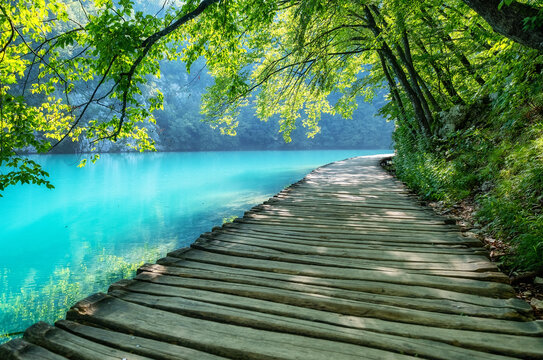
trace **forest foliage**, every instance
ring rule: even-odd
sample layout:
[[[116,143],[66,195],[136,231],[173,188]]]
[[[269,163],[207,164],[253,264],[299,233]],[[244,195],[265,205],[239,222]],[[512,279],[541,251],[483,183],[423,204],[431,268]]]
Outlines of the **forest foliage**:
[[[163,60],[181,60],[189,71],[199,59],[205,59],[206,70],[214,79],[203,95],[201,109],[206,121],[223,133],[234,135],[252,109],[261,120],[274,119],[284,139],[290,142],[294,129],[301,126],[310,138],[321,131],[322,118],[331,115],[352,116],[362,98],[370,101],[387,92],[387,100],[379,114],[395,122],[396,169],[400,178],[429,198],[453,201],[472,196],[480,203],[479,219],[491,230],[512,240],[517,256],[511,258],[516,267],[535,268],[543,266],[542,123],[543,7],[542,0],[449,0],[445,1],[385,0],[210,0],[135,4],[132,0],[95,0],[91,3],[23,0],[0,6],[0,117],[2,121],[0,163],[16,169],[1,178],[0,186],[29,181],[48,184],[46,175],[40,167],[20,154],[20,149],[30,146],[40,152],[48,151],[65,138],[87,142],[90,150],[99,149],[101,143],[122,141],[140,151],[155,148],[151,132],[157,130],[155,112],[164,108],[165,97],[159,88],[147,84],[160,76]]]

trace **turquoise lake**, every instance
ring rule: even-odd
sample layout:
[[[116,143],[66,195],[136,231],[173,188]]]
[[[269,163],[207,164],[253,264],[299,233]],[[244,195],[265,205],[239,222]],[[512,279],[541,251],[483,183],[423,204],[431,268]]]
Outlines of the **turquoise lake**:
[[[266,200],[286,186],[302,178],[315,167],[354,156],[390,153],[390,150],[337,150],[329,151],[202,152],[192,153],[104,154],[96,164],[78,168],[80,155],[47,155],[34,157],[51,175],[54,190],[31,185],[13,187],[4,192],[0,204],[0,334],[19,332],[32,323],[41,320],[51,322],[60,317],[76,301],[96,291],[106,291],[109,284],[123,277],[132,276],[136,268],[144,261],[152,262],[174,249],[188,245],[204,232]]]

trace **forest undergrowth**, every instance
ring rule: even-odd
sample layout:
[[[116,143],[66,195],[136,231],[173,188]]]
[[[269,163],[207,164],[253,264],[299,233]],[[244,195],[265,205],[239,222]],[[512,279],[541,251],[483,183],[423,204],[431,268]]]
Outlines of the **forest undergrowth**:
[[[467,125],[442,137],[436,136],[428,143],[413,142],[400,128],[395,132],[396,155],[388,168],[402,181],[432,207],[437,213],[455,218],[464,230],[473,232],[485,244],[491,258],[503,272],[510,276],[512,284],[516,287],[519,297],[534,301],[543,299],[543,285],[541,279],[543,272],[543,98],[540,82],[528,82],[512,91],[511,87],[481,97],[470,105],[452,108],[440,115],[444,122],[456,121]]]

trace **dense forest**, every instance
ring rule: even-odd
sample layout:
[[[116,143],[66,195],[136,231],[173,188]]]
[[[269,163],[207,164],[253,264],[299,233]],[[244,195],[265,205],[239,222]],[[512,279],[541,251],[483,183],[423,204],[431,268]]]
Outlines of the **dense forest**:
[[[201,95],[200,109],[204,120],[222,134],[242,135],[228,146],[235,148],[239,141],[272,147],[266,138],[280,133],[287,142],[300,136],[331,136],[325,132],[338,125],[346,129],[346,146],[374,146],[358,138],[375,136],[369,126],[365,132],[358,127],[372,122],[358,121],[357,107],[367,113],[360,100],[374,100],[381,117],[394,121],[395,171],[402,180],[425,197],[450,203],[471,198],[478,205],[477,220],[491,233],[511,241],[510,256],[505,258],[513,269],[540,269],[543,264],[543,100],[542,95],[543,1],[498,0],[403,1],[399,0],[211,0],[149,3],[126,0],[97,0],[93,2],[31,1],[8,2],[1,5],[0,68],[0,117],[2,122],[0,163],[15,169],[0,177],[0,188],[19,182],[32,182],[52,186],[40,166],[20,155],[24,148],[46,153],[66,140],[81,141],[91,151],[112,148],[108,143],[122,143],[142,151],[170,144],[173,149],[188,149],[187,139],[215,146],[207,135],[184,117],[196,113],[197,101],[186,97],[181,103],[175,92],[186,93],[187,78],[164,61],[182,61],[197,80],[200,67],[214,79],[204,92],[195,91],[193,99]],[[340,116],[354,120],[329,122],[329,116]],[[266,122],[254,127],[253,114]]]

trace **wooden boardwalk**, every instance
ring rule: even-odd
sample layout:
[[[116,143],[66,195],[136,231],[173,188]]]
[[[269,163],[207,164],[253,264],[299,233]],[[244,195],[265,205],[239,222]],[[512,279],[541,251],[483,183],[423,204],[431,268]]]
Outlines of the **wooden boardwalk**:
[[[377,157],[364,157],[337,162],[320,168],[265,203],[247,212],[243,218],[201,236],[190,248],[173,251],[156,263],[144,265],[133,280],[124,280],[112,285],[107,294],[95,294],[77,303],[56,326],[39,323],[29,328],[22,338],[0,346],[0,359],[68,359],[253,359],[257,360],[286,359],[332,360],[349,359],[506,359],[510,358],[543,359],[543,321],[534,321],[530,306],[515,297],[506,277],[487,259],[479,241],[462,235],[457,228],[418,205],[403,186],[380,168]]]

